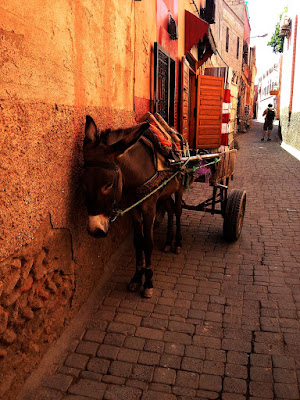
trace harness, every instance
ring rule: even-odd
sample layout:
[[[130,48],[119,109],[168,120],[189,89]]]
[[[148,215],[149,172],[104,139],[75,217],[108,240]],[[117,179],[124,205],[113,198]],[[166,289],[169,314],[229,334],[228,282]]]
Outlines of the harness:
[[[91,162],[85,162],[84,167],[85,168],[93,167],[95,168],[99,167],[103,167],[107,169],[113,170],[115,171],[114,184],[114,193],[112,205],[112,209],[110,213],[109,220],[112,220],[112,216],[116,211],[116,207],[117,203],[116,198],[117,191],[119,179],[119,168],[116,162],[112,163],[110,163],[99,161],[95,161]]]
[[[182,172],[182,169],[188,164],[189,158],[181,168],[176,171],[176,172],[166,179],[167,173],[166,171],[156,172],[152,177],[139,187],[136,189],[136,193],[142,195],[143,197],[129,207],[124,210],[118,209],[117,206],[116,196],[119,178],[119,167],[116,162],[112,163],[108,163],[100,161],[87,162],[84,164],[84,168],[95,167],[103,167],[108,169],[115,170],[115,176],[114,181],[115,183],[113,200],[112,205],[112,209],[110,213],[109,219],[112,223],[120,216],[122,216],[143,202],[148,198],[168,184],[175,176]],[[155,188],[145,195],[144,195],[148,190],[146,189],[152,186],[154,181],[156,183]],[[159,186],[156,186],[157,184],[156,178],[159,178]]]
[[[165,173],[161,175],[162,183],[161,183],[147,194],[127,208],[123,210],[117,208],[117,203],[116,199],[117,189],[119,178],[119,168],[115,161],[112,165],[112,163],[107,163],[99,161],[93,162],[89,162],[85,163],[84,167],[105,167],[109,169],[114,169],[116,174],[114,179],[115,183],[114,194],[112,205],[112,209],[109,218],[110,222],[114,222],[119,216],[122,216],[143,202],[155,193],[163,188],[175,177],[185,169],[187,165],[190,160],[190,154],[188,146],[187,148],[187,159],[179,168],[176,172],[166,179],[167,173],[166,171],[160,171]],[[142,185],[136,189],[136,193],[145,193],[147,188],[159,174],[157,171],[153,176]],[[192,168],[192,173],[197,169],[203,168],[209,165],[219,162],[219,159],[216,158],[214,161],[201,166],[197,166]]]

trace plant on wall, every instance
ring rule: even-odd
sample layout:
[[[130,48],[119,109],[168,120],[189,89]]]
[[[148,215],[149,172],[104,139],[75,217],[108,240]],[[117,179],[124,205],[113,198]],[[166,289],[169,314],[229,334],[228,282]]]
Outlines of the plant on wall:
[[[280,24],[283,13],[287,12],[287,6],[279,16],[279,20],[275,26],[275,31],[272,36],[270,40],[267,45],[273,47],[273,51],[275,54],[284,52],[283,51],[283,48],[284,36],[280,36]]]

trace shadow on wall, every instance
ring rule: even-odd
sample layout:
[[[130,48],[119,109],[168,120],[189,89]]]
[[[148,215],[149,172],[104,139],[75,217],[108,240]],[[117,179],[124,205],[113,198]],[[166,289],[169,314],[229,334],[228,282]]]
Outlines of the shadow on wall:
[[[51,343],[58,337],[65,326],[86,299],[106,268],[106,262],[128,233],[131,225],[127,216],[115,223],[106,239],[94,239],[86,233],[87,216],[79,181],[83,165],[82,145],[84,134],[85,114],[98,114],[95,110],[75,110],[69,107],[51,106],[50,110],[45,106],[35,114],[36,120],[32,129],[40,141],[38,146],[39,152],[32,155],[27,149],[30,143],[20,142],[28,164],[40,162],[38,171],[33,175],[35,180],[26,179],[23,183],[25,189],[32,190],[31,195],[33,205],[38,205],[39,209],[32,207],[18,210],[20,217],[24,217],[23,224],[15,226],[26,231],[28,215],[31,219],[43,216],[39,228],[31,233],[32,240],[18,247],[14,253],[0,262],[0,399],[14,399],[16,393],[28,375],[37,364]],[[40,122],[47,111],[50,117],[43,126]],[[125,116],[123,121],[117,121],[118,127],[132,120]],[[108,118],[110,113],[102,113],[102,118]],[[27,141],[33,140],[29,130]],[[105,119],[116,124],[116,119]],[[36,192],[41,196],[35,199]],[[35,192],[32,188],[42,189]]]
[[[83,145],[85,122],[86,115],[93,115],[98,122],[98,126],[103,126],[106,121],[113,121],[113,118],[108,118],[109,110],[104,110],[107,112],[100,112],[97,110],[87,108],[79,111],[75,114],[74,121],[74,136],[72,154],[70,162],[69,189],[69,197],[67,205],[67,224],[70,228],[72,239],[73,259],[75,263],[76,279],[76,288],[72,304],[76,310],[88,296],[96,282],[101,278],[103,272],[107,272],[106,267],[107,262],[116,249],[128,234],[131,228],[131,222],[129,216],[125,216],[114,222],[111,226],[107,237],[103,239],[91,237],[87,232],[88,215],[84,203],[84,194],[80,182],[80,178],[84,168],[83,153]],[[123,126],[121,121],[119,126]]]

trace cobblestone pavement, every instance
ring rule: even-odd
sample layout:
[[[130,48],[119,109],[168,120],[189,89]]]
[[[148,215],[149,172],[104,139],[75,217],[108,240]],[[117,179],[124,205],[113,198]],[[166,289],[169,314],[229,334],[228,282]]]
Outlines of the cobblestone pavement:
[[[246,189],[247,203],[243,230],[240,239],[234,243],[226,243],[222,236],[222,216],[184,210],[183,217],[183,250],[181,255],[165,254],[160,251],[164,239],[165,223],[157,231],[153,261],[155,272],[155,292],[152,299],[142,299],[139,294],[129,293],[126,286],[135,269],[132,246],[128,245],[120,252],[113,277],[105,286],[105,293],[98,301],[97,309],[80,330],[59,363],[55,364],[56,372],[43,377],[42,384],[35,392],[21,398],[32,400],[86,400],[90,399],[121,400],[182,400],[219,399],[226,400],[299,399],[300,369],[300,299],[299,262],[300,258],[299,189],[299,162],[282,149],[274,130],[271,142],[260,142],[262,124],[254,123],[249,133],[238,135],[239,149],[235,178],[229,187]],[[190,201],[197,201],[208,193],[206,184],[197,184],[188,195]]]

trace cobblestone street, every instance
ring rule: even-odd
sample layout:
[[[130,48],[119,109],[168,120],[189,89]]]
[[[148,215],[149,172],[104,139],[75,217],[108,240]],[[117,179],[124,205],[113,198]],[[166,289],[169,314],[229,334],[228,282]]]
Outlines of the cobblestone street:
[[[184,210],[182,218],[183,250],[180,255],[166,254],[161,251],[165,236],[166,218],[160,228],[155,231],[155,246],[153,258],[155,292],[151,299],[144,299],[137,293],[129,293],[126,288],[135,268],[133,245],[128,240],[111,260],[113,274],[84,307],[80,315],[68,328],[56,345],[46,356],[38,370],[28,381],[19,397],[22,400],[81,400],[95,399],[116,400],[196,400],[212,399],[231,400],[299,399],[300,371],[300,283],[299,279],[300,241],[299,205],[300,201],[299,174],[299,161],[282,149],[277,134],[277,127],[273,129],[270,142],[261,141],[262,123],[255,122],[248,133],[238,135],[239,148],[234,180],[230,184],[230,189],[237,188],[247,190],[247,203],[243,229],[240,239],[234,243],[227,243],[222,236],[222,216]],[[199,203],[200,198],[211,195],[211,189],[204,184],[196,184],[187,195],[189,201]]]

